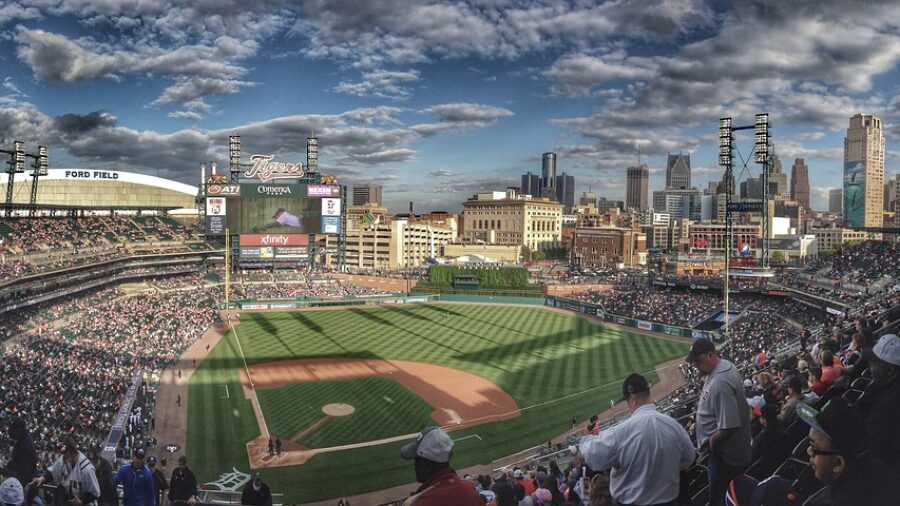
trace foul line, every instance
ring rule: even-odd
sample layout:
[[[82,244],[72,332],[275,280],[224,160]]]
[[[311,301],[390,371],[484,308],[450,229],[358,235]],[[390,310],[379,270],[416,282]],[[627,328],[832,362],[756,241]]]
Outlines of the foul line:
[[[259,420],[264,424],[262,428],[267,438],[270,438],[270,434],[268,430],[266,421],[262,413],[257,394],[255,388],[255,384],[252,378],[244,353],[243,353],[238,334],[235,327],[229,318],[230,329],[234,334],[237,345],[243,361],[250,385],[251,392],[256,401],[256,406],[259,406]]]

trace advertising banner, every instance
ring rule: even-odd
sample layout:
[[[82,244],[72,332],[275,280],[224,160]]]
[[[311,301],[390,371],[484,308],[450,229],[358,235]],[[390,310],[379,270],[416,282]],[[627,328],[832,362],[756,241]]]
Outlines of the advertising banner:
[[[866,176],[866,172],[865,161],[844,161],[844,178],[843,183],[844,197],[843,218],[848,221],[853,226],[860,227],[864,226],[865,210]]]
[[[232,222],[232,230],[238,234],[259,234],[267,232],[286,234],[315,234],[320,232],[321,224],[321,203],[316,199],[307,198],[307,186],[303,184],[259,184],[245,183],[240,185],[240,198],[227,198],[228,213]]]
[[[341,224],[340,217],[332,216],[323,216],[321,219],[321,234],[340,234],[341,230]]]
[[[238,196],[240,193],[240,186],[235,184],[234,185],[224,184],[208,184],[206,191],[207,195],[214,196]]]
[[[336,198],[323,198],[322,201],[321,212],[322,216],[341,216],[341,203],[340,199]]]
[[[648,331],[652,330],[652,324],[649,322],[637,320],[637,328]]]
[[[309,236],[301,234],[246,234],[240,236],[239,242],[240,246],[308,246],[309,242]]]
[[[207,197],[206,202],[206,235],[223,235],[227,227],[226,212],[226,199],[223,197]]]
[[[308,185],[307,190],[307,197],[340,197],[340,186],[328,185]]]

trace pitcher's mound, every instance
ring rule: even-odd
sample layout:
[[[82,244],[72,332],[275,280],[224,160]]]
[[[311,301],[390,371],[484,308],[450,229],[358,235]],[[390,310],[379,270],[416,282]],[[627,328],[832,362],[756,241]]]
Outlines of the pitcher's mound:
[[[352,405],[340,403],[334,403],[332,404],[328,404],[322,407],[322,412],[327,415],[334,416],[348,416],[354,413],[355,409]]]

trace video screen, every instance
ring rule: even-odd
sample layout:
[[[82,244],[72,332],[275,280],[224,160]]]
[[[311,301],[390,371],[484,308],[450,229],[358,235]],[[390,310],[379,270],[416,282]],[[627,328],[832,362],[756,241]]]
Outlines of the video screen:
[[[229,198],[227,211],[229,223],[233,233],[242,234],[315,234],[322,233],[322,207],[321,198],[309,198],[306,184],[240,184],[240,198]]]

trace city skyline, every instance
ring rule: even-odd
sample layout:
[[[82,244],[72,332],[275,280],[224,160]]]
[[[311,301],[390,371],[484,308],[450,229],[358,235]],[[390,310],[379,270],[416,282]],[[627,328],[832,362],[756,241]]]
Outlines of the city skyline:
[[[751,124],[755,113],[769,112],[776,152],[786,164],[803,157],[808,165],[810,204],[815,211],[828,208],[828,189],[842,187],[843,141],[849,118],[858,112],[882,118],[886,143],[885,180],[896,174],[900,157],[900,33],[900,11],[890,2],[792,2],[788,5],[667,0],[592,4],[544,2],[289,2],[194,3],[163,0],[116,4],[95,0],[60,2],[22,0],[1,7],[0,141],[7,149],[15,139],[50,148],[51,168],[117,168],[196,184],[200,162],[227,164],[227,135],[241,134],[244,153],[274,154],[279,161],[304,161],[306,136],[314,134],[320,138],[320,172],[339,176],[343,184],[382,183],[384,203],[392,212],[404,212],[413,200],[417,210],[459,211],[473,193],[520,185],[522,173],[540,174],[543,152],[557,153],[556,173],[574,176],[576,197],[589,190],[610,200],[626,200],[626,168],[647,163],[650,191],[664,189],[668,154],[690,155],[692,186],[703,188],[723,175],[716,161],[718,117],[732,116],[736,124]],[[759,167],[751,162],[747,174],[736,164],[737,184],[759,175]],[[738,148],[746,158],[753,143],[749,135],[738,135]]]

